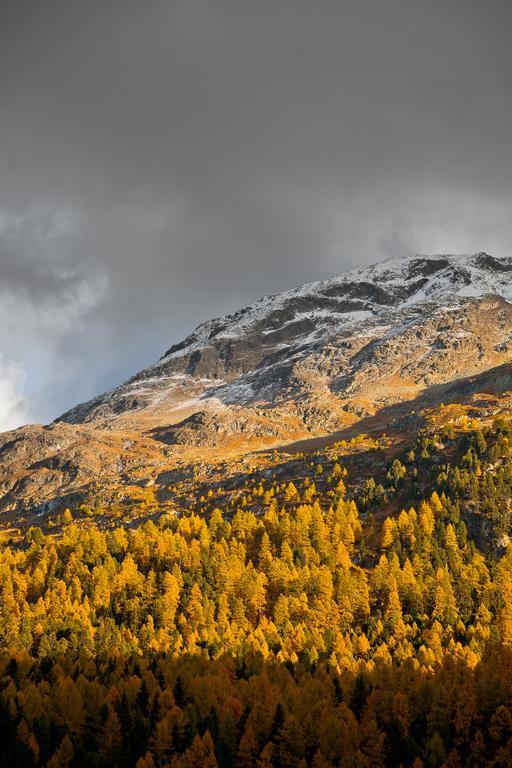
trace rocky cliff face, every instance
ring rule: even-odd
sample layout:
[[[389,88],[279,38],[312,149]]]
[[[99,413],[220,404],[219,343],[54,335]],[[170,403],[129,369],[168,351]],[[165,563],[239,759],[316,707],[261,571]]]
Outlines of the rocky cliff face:
[[[66,494],[81,496],[95,480],[121,491],[127,485],[145,484],[187,457],[237,453],[331,433],[392,410],[398,404],[452,400],[484,386],[504,392],[512,388],[512,258],[500,259],[483,253],[462,256],[442,255],[394,259],[265,298],[229,316],[203,323],[181,343],[171,347],[156,363],[117,388],[67,412],[51,427],[31,427],[0,436],[0,509],[17,509],[22,505],[34,505],[42,511]]]

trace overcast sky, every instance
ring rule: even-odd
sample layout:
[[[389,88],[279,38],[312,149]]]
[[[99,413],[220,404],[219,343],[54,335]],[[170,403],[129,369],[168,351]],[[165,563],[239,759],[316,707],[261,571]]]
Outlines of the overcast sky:
[[[70,406],[116,384],[149,363],[201,321],[231,311],[264,295],[393,255],[416,252],[490,252],[497,256],[512,255],[512,6],[511,0],[251,0],[216,1],[200,0],[0,0],[0,430],[31,420],[48,421]]]

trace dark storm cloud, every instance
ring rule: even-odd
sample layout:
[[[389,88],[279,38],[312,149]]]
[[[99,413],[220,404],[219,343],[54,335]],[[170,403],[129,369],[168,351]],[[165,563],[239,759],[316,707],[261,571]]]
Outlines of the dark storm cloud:
[[[144,365],[202,319],[229,311],[260,296],[385,256],[417,250],[471,251],[485,249],[503,255],[511,252],[512,81],[512,6],[508,0],[354,1],[209,2],[205,1],[9,2],[0,5],[0,173],[0,295],[17,294],[24,302],[16,333],[3,342],[5,353],[26,367],[30,380],[47,366],[60,376],[47,375],[38,391],[37,415],[45,418]],[[28,311],[53,330],[38,338],[37,366],[33,361],[34,326],[22,318]],[[45,216],[52,234],[38,250],[33,221],[44,229]]]

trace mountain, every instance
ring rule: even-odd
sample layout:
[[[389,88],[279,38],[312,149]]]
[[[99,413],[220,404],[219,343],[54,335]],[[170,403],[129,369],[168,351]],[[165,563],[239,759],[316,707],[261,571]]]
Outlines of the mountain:
[[[430,404],[459,401],[481,391],[504,393],[512,388],[512,259],[481,254],[418,256],[390,260],[264,298],[233,314],[203,323],[182,342],[171,347],[157,362],[120,386],[70,410],[49,426],[28,426],[0,436],[0,509],[9,521],[20,520],[20,512],[43,515],[61,505],[89,497],[97,481],[119,497],[130,496],[131,489],[149,485],[161,491],[181,465],[202,462],[208,466],[222,458],[237,461],[253,452],[315,438],[333,439],[344,430],[382,429],[407,417],[412,426],[415,413]]]
[[[67,412],[58,421],[79,424],[103,424],[128,414],[181,412],[192,408],[196,418],[186,423],[190,433],[202,425],[196,413],[217,412],[220,432],[226,407],[237,412],[242,407],[249,432],[251,416],[261,415],[261,406],[274,412],[276,436],[284,436],[281,420],[294,415],[305,429],[315,432],[346,424],[348,417],[367,415],[383,406],[416,395],[421,389],[509,361],[512,342],[510,306],[512,299],[512,259],[500,259],[482,253],[468,256],[421,256],[391,260],[265,298],[233,314],[201,324],[188,338],[170,348],[156,363],[117,388]],[[203,438],[215,441],[217,432]]]

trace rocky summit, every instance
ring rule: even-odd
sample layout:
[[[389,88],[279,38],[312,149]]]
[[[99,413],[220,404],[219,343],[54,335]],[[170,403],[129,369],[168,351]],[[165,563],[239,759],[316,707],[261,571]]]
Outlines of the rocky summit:
[[[164,414],[170,408],[193,410],[195,417],[182,425],[189,435],[205,421],[196,415],[202,411],[225,413],[225,408],[255,416],[271,411],[276,417],[293,413],[308,431],[318,432],[346,422],[347,414],[366,416],[382,406],[414,396],[426,387],[476,373],[509,360],[511,347],[512,259],[497,259],[485,253],[461,256],[445,255],[392,259],[342,275],[263,298],[254,304],[231,315],[202,324],[182,342],[171,347],[156,363],[117,388],[67,412],[58,421],[101,424],[123,416],[147,411]],[[326,407],[323,419],[318,411],[324,403]],[[313,402],[318,409],[310,416]]]
[[[170,347],[159,360],[118,387],[66,412],[53,425],[24,427],[0,437],[0,512],[31,509],[40,516],[66,502],[84,497],[96,481],[113,491],[163,482],[182,462],[213,461],[221,450],[223,457],[238,457],[303,441],[339,435],[340,431],[406,421],[428,404],[457,401],[481,392],[505,393],[512,388],[512,258],[496,258],[484,252],[470,255],[423,255],[392,259],[267,297],[230,315],[203,323],[181,342]]]

